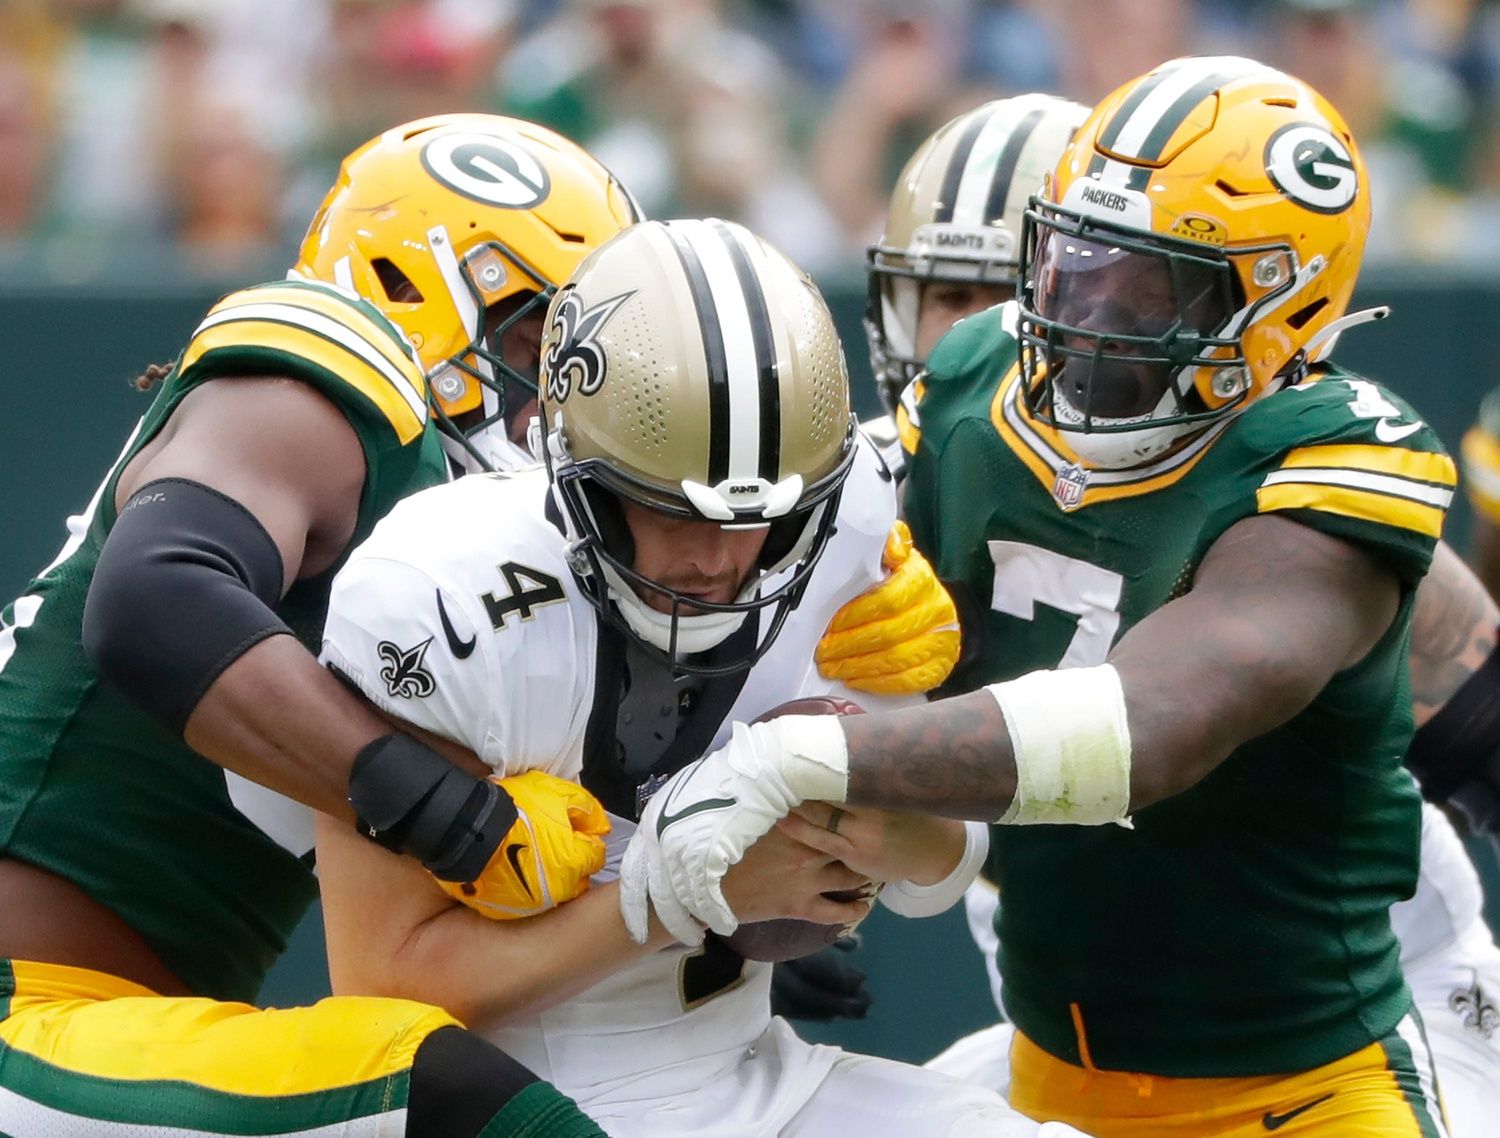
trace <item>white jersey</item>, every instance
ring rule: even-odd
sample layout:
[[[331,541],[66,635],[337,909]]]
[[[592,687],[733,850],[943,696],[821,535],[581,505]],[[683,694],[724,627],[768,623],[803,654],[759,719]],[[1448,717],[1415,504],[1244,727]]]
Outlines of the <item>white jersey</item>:
[[[350,679],[377,707],[470,749],[502,776],[536,768],[585,783],[584,742],[594,704],[600,617],[583,594],[566,560],[566,540],[545,509],[550,487],[540,468],[509,475],[471,476],[408,498],[395,507],[351,557],[335,582],[325,632],[323,658]],[[649,1072],[676,1070],[681,1086],[653,1087],[653,1093],[686,1093],[734,1064],[769,1025],[769,965],[747,962],[713,981],[700,980],[691,959],[704,952],[679,948],[663,951],[566,1002],[495,1034],[496,1041],[516,1058],[582,1101]],[[895,513],[893,485],[872,448],[863,443],[843,492],[835,530],[798,606],[764,656],[751,669],[711,745],[726,742],[733,721],[747,721],[795,697],[828,693],[851,695],[817,673],[813,650],[837,609],[883,578],[880,556]],[[612,873],[634,820],[616,817],[610,840]]]

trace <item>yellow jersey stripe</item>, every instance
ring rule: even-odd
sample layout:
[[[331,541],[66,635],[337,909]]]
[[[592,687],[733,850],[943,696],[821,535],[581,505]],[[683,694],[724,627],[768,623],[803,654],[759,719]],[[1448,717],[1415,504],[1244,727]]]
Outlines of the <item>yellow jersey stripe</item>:
[[[299,357],[332,373],[366,397],[387,418],[403,446],[420,435],[425,425],[425,409],[419,414],[382,371],[361,354],[305,328],[266,319],[240,318],[228,313],[229,321],[210,327],[201,327],[184,354],[180,367],[186,369],[209,351],[256,346],[280,350]]]
[[[1450,457],[1443,453],[1411,450],[1394,446],[1350,444],[1332,444],[1299,448],[1290,451],[1282,464],[1282,469],[1314,467],[1325,468],[1346,468],[1392,475],[1427,483],[1454,486],[1457,480],[1455,467]]]
[[[309,294],[315,300],[332,305],[326,312],[300,304],[287,304],[270,300],[221,305],[210,313],[200,325],[199,330],[237,319],[262,318],[305,327],[339,343],[361,357],[382,374],[418,415],[425,416],[425,381],[415,364],[389,338],[354,309],[330,298]]]
[[[1345,469],[1322,469],[1306,468],[1293,471],[1284,468],[1268,474],[1261,487],[1289,484],[1313,484],[1350,487],[1417,501],[1446,510],[1451,504],[1454,490],[1392,476]]]
[[[404,370],[409,368],[421,375],[422,366],[413,347],[392,323],[365,311],[371,305],[349,289],[314,280],[301,280],[278,285],[262,285],[232,293],[222,299],[210,310],[210,314],[246,304],[270,303],[285,304],[319,312],[349,326],[380,349],[390,360]]]
[[[420,362],[409,344],[392,336],[393,326],[374,320],[352,301],[333,291],[302,285],[259,287],[243,290],[226,297],[212,309],[204,323],[208,323],[223,313],[266,304],[273,304],[318,314],[347,329],[367,344],[390,365],[392,380],[418,401],[426,401],[426,381]]]
[[[1445,509],[1407,498],[1374,491],[1308,481],[1297,481],[1263,486],[1256,491],[1257,508],[1260,513],[1297,509],[1310,509],[1418,532],[1434,539],[1440,537],[1445,513]]]
[[[903,451],[910,456],[916,454],[920,439],[920,431],[918,425],[912,419],[903,403],[897,407],[894,418],[898,438]]]

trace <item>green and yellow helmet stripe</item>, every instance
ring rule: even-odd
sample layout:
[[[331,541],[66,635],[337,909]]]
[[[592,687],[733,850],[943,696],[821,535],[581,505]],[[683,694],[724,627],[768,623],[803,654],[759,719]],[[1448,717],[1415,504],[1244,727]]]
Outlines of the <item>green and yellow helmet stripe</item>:
[[[1173,140],[1193,119],[1194,111],[1224,85],[1257,73],[1280,75],[1261,63],[1238,57],[1203,57],[1172,61],[1141,81],[1102,127],[1088,173],[1110,184],[1143,191],[1150,182],[1150,169],[1174,152]],[[1190,126],[1195,134],[1202,128],[1198,125]]]

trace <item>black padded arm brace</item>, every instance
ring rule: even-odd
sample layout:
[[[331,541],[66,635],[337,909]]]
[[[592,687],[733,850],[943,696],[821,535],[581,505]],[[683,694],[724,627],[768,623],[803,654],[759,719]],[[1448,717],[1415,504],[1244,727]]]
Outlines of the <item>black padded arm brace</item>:
[[[291,631],[271,609],[280,599],[284,568],[278,548],[259,521],[242,504],[198,482],[169,477],[142,486],[123,507],[102,548],[86,600],[82,628],[83,648],[98,672],[179,736],[204,692],[232,662],[263,639]]]
[[[349,779],[349,800],[361,829],[381,846],[416,857],[438,879],[467,883],[476,880],[520,816],[514,802],[501,786],[457,768],[444,757],[411,735],[398,733],[378,738],[361,749],[354,762]]]
[[[1421,782],[1424,796],[1434,801],[1451,804],[1461,809],[1476,830],[1500,835],[1500,647],[1495,649],[1438,712],[1416,732],[1405,762]]]

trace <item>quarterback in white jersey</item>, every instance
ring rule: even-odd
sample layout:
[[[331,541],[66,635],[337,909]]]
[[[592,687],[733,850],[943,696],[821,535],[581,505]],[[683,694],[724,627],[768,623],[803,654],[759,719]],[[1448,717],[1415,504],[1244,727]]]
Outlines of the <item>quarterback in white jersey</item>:
[[[738,227],[715,221],[636,225],[592,255],[552,304],[544,345],[542,409],[548,469],[468,478],[401,502],[338,575],[325,632],[324,660],[386,713],[470,753],[499,777],[537,771],[583,783],[611,813],[611,850],[622,850],[645,803],[664,779],[727,739],[733,728],[794,698],[844,691],[818,672],[819,645],[835,614],[879,582],[896,503],[889,471],[853,428],[841,355],[828,313],[810,283],[776,252]],[[406,874],[400,861],[323,826],[319,841],[334,986],[432,999],[511,1049],[615,1135],[819,1136],[854,1129],[871,1136],[1076,1134],[1070,1128],[1020,1118],[994,1092],[912,1066],[803,1042],[769,1011],[770,965],[746,959],[692,921],[663,912],[644,947],[632,942],[615,901],[614,857],[579,900],[520,920],[487,922]],[[836,816],[815,802],[731,884],[763,918],[794,916],[830,925],[857,921],[870,900],[832,901],[823,892],[884,882],[882,901],[907,916],[930,914],[956,901],[985,854],[984,827],[870,810]],[[382,897],[382,922],[370,927],[369,896]]]

